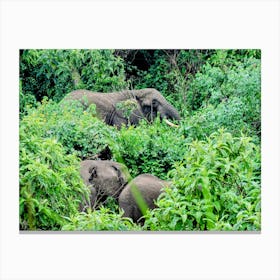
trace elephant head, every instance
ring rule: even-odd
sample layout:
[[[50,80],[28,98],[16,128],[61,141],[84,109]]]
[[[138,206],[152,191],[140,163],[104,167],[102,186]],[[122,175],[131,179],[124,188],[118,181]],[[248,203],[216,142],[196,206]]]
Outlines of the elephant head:
[[[80,169],[80,174],[84,182],[90,189],[90,207],[93,209],[105,200],[109,196],[117,199],[120,193],[125,186],[131,178],[126,166],[120,163],[115,162],[107,160],[85,160],[81,162]]]
[[[157,115],[168,124],[172,126],[177,126],[169,120],[181,120],[178,112],[156,89],[148,88],[147,89],[135,90],[125,90],[121,92],[109,93],[98,93],[85,90],[77,90],[72,92],[66,96],[65,100],[78,100],[86,107],[92,104],[96,105],[97,116],[104,120],[107,124],[115,126],[119,128],[123,125],[137,125],[141,119],[146,119],[151,122],[155,119]]]
[[[139,106],[141,109],[143,115],[148,121],[152,121],[159,115],[160,119],[162,120],[180,120],[180,117],[178,111],[169,103],[167,101],[156,89],[149,88],[147,89],[139,90],[134,93],[135,98],[139,104]],[[166,123],[171,124],[171,122],[169,121]]]
[[[155,176],[150,174],[141,174],[129,182],[125,188],[122,191],[118,199],[120,208],[124,209],[124,217],[130,217],[135,222],[143,224],[143,217],[142,217],[144,213],[147,208],[154,209],[156,206],[154,202],[158,197],[163,190],[164,187],[170,185],[170,183],[166,181],[162,180]]]

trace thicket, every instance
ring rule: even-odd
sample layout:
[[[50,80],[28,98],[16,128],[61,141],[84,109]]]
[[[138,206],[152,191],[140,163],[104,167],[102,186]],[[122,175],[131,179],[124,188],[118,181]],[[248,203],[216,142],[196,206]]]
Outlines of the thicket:
[[[45,138],[41,132],[44,125],[47,121],[44,115],[29,115],[21,122],[20,129],[20,197],[19,203],[20,229],[33,229],[52,230],[60,229],[66,222],[66,217],[73,215],[78,214],[79,205],[84,200],[89,200],[89,193],[82,181],[79,175],[79,161],[74,155],[66,154],[61,143],[55,138]]]
[[[20,55],[20,176],[20,228],[32,230],[211,230],[260,230],[261,226],[260,150],[261,130],[261,55],[259,50],[21,50]],[[145,225],[141,227],[121,217],[122,213],[114,199],[97,211],[79,212],[80,204],[88,199],[88,191],[79,176],[79,161],[93,156],[103,151],[108,148],[113,160],[125,163],[133,177],[142,173],[151,173],[163,179],[172,180],[172,185],[160,198],[157,203],[159,207],[147,213]],[[88,89],[94,91],[107,92],[131,88],[144,88],[151,87],[158,89],[178,110],[182,118],[179,128],[172,128],[156,119],[152,125],[144,121],[137,127],[124,127],[120,130],[105,124],[96,118],[95,105],[90,106],[86,111],[77,103],[73,102],[63,107],[59,102],[66,94],[75,89]]]
[[[113,56],[113,50],[22,50],[20,53],[20,80],[23,93],[20,96],[20,112],[24,114],[24,108],[28,105],[34,105],[37,101],[41,101],[45,96],[55,101],[59,101],[68,93],[76,89],[86,89],[99,92],[106,92],[114,90],[120,90],[126,87],[124,65],[120,57]]]
[[[211,134],[209,138],[205,141],[194,141],[188,144],[182,161],[175,164],[175,168],[168,173],[173,179],[173,187],[165,190],[166,191],[158,201],[159,208],[149,212],[147,216],[145,227],[152,230],[256,230],[260,228],[260,210],[261,206],[260,173],[260,152],[259,147],[253,144],[250,138],[243,136],[235,138],[229,133],[219,130],[219,132]]]

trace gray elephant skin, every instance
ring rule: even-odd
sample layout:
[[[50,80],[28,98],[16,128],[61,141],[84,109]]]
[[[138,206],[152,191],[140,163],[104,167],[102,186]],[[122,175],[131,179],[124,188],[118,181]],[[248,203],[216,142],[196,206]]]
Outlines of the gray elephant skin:
[[[120,163],[115,162],[108,160],[83,160],[80,165],[80,174],[84,182],[90,189],[90,205],[82,205],[80,210],[82,211],[89,207],[94,209],[100,204],[109,196],[118,199],[119,195],[125,186],[131,179],[129,172],[126,166]]]
[[[133,186],[137,188],[145,202],[147,207],[150,209],[154,209],[156,206],[154,202],[159,196],[163,190],[164,186],[170,186],[169,182],[162,180],[155,176],[150,174],[141,174],[133,179],[122,191],[119,197],[118,202],[119,200],[119,205],[124,211],[124,217],[130,217],[135,222],[143,224],[144,220],[142,216],[143,216],[139,207],[134,197],[132,190]]]
[[[137,125],[141,119],[145,119],[151,122],[159,115],[161,120],[163,120],[168,124],[172,126],[177,126],[168,120],[181,120],[178,112],[156,89],[150,88],[145,89],[137,90],[125,90],[120,92],[108,93],[99,93],[86,90],[76,90],[68,94],[63,100],[78,100],[86,107],[92,104],[96,104],[96,109],[97,115],[100,119],[104,120],[106,124],[120,128],[122,124],[126,125]]]

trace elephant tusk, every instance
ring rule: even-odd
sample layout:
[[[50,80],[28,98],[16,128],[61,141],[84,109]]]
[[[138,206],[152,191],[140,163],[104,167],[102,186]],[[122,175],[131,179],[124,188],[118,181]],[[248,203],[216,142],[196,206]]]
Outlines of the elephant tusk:
[[[173,127],[179,127],[179,126],[175,124],[164,118],[165,123],[170,126]]]

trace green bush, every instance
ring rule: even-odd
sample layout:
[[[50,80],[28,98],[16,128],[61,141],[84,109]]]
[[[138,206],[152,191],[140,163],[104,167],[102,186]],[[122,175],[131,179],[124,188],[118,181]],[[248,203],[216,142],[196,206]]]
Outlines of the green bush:
[[[211,65],[215,66],[220,65],[218,66],[224,65],[228,67],[235,65],[236,62],[243,62],[249,58],[261,59],[261,50],[259,49],[216,49],[209,58],[208,60]]]
[[[28,109],[32,107],[36,107],[36,103],[37,104],[35,96],[29,93],[24,94],[22,90],[22,82],[20,79],[19,84],[19,106],[20,106],[19,110],[20,118],[28,113]]]
[[[43,138],[35,134],[29,134],[29,126],[37,127],[41,125],[42,120],[29,119],[21,122],[20,133],[20,198],[19,203],[20,225],[20,229],[29,230],[59,230],[67,222],[66,218],[77,213],[81,202],[89,200],[89,193],[82,181],[79,174],[79,163],[77,159],[74,155],[67,155],[61,144],[52,138]]]
[[[122,217],[123,212],[117,213],[108,209],[102,206],[100,210],[92,211],[87,212],[89,213],[82,212],[69,218],[69,223],[63,226],[62,230],[67,231],[129,231],[127,230],[140,231],[141,227],[133,223],[131,219]]]
[[[227,129],[227,131],[231,133],[235,136],[239,136],[243,133],[247,135],[251,135],[255,142],[259,142],[260,140],[258,137],[260,132],[260,128],[258,128],[258,132],[254,131],[252,126],[246,121],[244,113],[246,106],[240,98],[233,97],[226,102],[221,103],[216,107],[210,104],[207,106],[196,111],[189,119],[185,119],[183,122],[187,124],[188,128],[186,134],[189,138],[201,140],[204,140],[206,137],[215,132],[222,127]]]
[[[226,101],[231,97],[238,97],[248,102],[249,108],[254,111],[260,107],[260,94],[261,90],[260,67],[260,59],[250,58],[245,58],[242,62],[236,61],[228,66],[226,62],[214,65],[208,62],[201,68],[201,71],[196,74],[188,86],[187,105],[190,110],[196,110],[203,106],[210,104],[216,106],[221,102]],[[255,113],[258,114],[259,110]]]
[[[253,137],[256,141],[260,141],[261,131],[261,90],[260,67],[260,60],[253,58],[248,58],[241,62],[235,61],[235,64],[228,67],[222,64],[218,66],[212,66],[206,63],[202,68],[201,72],[197,73],[192,81],[189,85],[188,98],[188,104],[189,112],[191,112],[186,119],[188,120],[188,125],[192,128],[189,132],[192,137],[199,139],[203,139],[221,127],[227,128],[233,135],[238,136],[243,132]]]
[[[116,129],[113,127],[108,126],[102,121],[95,117],[95,105],[91,105],[85,112],[80,103],[76,101],[68,102],[64,105],[55,103],[54,101],[48,101],[44,99],[41,105],[37,109],[31,110],[24,120],[29,121],[32,125],[28,128],[31,135],[35,134],[45,138],[54,138],[62,144],[67,154],[75,154],[81,158],[86,158],[94,155],[103,150],[110,142],[110,137],[115,133]],[[41,123],[38,127],[33,125],[37,122]]]
[[[149,124],[143,120],[140,125],[136,127],[122,128],[112,141],[111,146],[115,159],[124,163],[130,170],[132,177],[134,177],[142,173],[151,173],[163,179],[167,179],[167,172],[172,168],[174,163],[180,160],[183,152],[186,141],[185,137],[175,128],[172,128],[163,123],[161,123],[158,117],[153,124]]]
[[[112,50],[23,50],[20,57],[20,78],[22,82],[22,96],[20,101],[24,102],[25,96],[34,96],[38,102],[45,96],[56,101],[60,101],[66,94],[76,89],[86,89],[94,91],[104,92],[108,92],[116,90],[120,90],[127,87],[125,80],[123,60],[119,57],[115,57]]]
[[[260,181],[260,151],[259,147],[253,144],[250,138],[243,136],[239,138],[232,137],[231,134],[221,130],[217,133],[213,133],[206,141],[195,141],[189,144],[183,160],[177,164],[175,169],[169,172],[173,179],[173,187],[165,189],[166,191],[157,202],[158,208],[148,212],[145,227],[146,229],[157,230],[260,230],[261,209],[260,198],[261,194]]]

